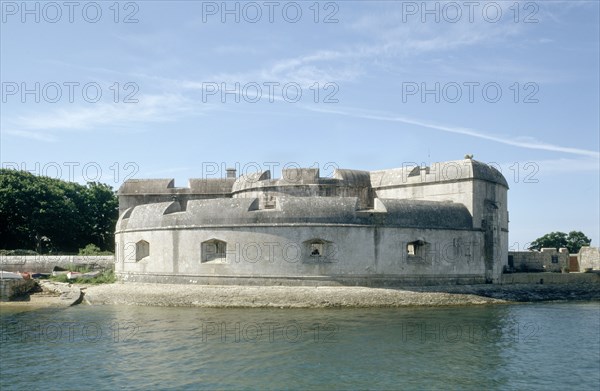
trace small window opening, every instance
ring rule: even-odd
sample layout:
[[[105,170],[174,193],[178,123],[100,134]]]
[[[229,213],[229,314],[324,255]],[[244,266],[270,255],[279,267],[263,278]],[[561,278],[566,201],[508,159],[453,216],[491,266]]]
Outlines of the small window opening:
[[[137,262],[149,256],[149,244],[146,240],[141,240],[136,243],[136,250],[135,254],[136,258],[136,262]]]
[[[407,243],[406,250],[407,255],[413,257],[424,257],[426,248],[427,242],[421,239],[415,241]]]
[[[276,198],[273,196],[267,196],[264,200],[264,209],[275,209],[276,207]]]
[[[226,242],[214,239],[202,243],[202,262],[213,262],[217,263],[226,261]]]
[[[324,252],[323,251],[323,243],[311,243],[310,248],[310,256],[313,257],[319,257],[323,256]]]

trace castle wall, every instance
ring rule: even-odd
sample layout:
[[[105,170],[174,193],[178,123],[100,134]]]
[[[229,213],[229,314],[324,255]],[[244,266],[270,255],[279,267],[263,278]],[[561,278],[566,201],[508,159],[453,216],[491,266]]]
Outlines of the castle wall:
[[[322,277],[344,278],[409,277],[453,280],[485,281],[485,265],[482,261],[483,238],[480,232],[460,230],[439,230],[343,226],[294,226],[260,227],[238,226],[169,230],[154,230],[130,232],[119,235],[117,272],[125,276],[142,276],[146,273],[152,274],[173,275],[221,277],[301,278]],[[225,258],[215,261],[203,261],[203,242],[217,240],[226,243]],[[149,242],[149,257],[135,261],[135,245],[141,240]],[[407,245],[417,240],[425,240],[424,249],[414,256],[407,253]],[[323,241],[323,254],[318,257],[311,255],[311,246],[313,241]]]
[[[508,260],[508,223],[507,200],[507,187],[487,180],[459,178],[440,182],[436,182],[439,178],[439,172],[426,174],[426,170],[421,170],[420,176],[407,177],[406,170],[390,170],[398,172],[393,173],[385,172],[378,174],[382,177],[387,177],[387,183],[376,175],[373,182],[385,183],[385,186],[374,187],[374,192],[378,198],[389,198],[423,200],[443,202],[450,201],[465,205],[473,217],[473,228],[482,230],[484,234],[484,245],[486,250],[484,254],[488,278],[497,281]]]
[[[585,246],[580,249],[578,256],[579,267],[580,271],[584,271],[591,268],[593,270],[600,270],[600,248],[596,247]]]
[[[480,162],[467,159],[434,164],[430,167],[409,167],[380,171],[336,170],[332,178],[320,178],[318,169],[284,169],[281,179],[271,179],[269,171],[218,180],[190,180],[189,188],[175,188],[172,180],[126,182],[119,191],[121,217],[117,225],[117,271],[126,280],[240,283],[240,279],[272,282],[328,279],[348,283],[364,283],[372,280],[421,283],[440,282],[498,282],[508,259],[508,241],[507,182],[498,171]]]

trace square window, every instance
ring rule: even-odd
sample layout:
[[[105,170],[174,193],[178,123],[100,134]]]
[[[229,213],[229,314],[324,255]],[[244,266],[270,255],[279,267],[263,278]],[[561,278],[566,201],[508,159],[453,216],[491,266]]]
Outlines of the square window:
[[[323,243],[311,243],[310,248],[310,256],[313,257],[320,257],[324,255],[323,246],[324,248]]]
[[[214,239],[202,243],[201,247],[202,257],[202,263],[208,262],[223,263],[226,261],[226,242]]]

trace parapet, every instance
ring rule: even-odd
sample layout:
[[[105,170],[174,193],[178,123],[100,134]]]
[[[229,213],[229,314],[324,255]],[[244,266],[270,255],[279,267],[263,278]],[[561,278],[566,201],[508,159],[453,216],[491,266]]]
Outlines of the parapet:
[[[370,173],[371,181],[371,186],[376,189],[390,187],[406,186],[423,183],[430,183],[453,182],[476,179],[493,183],[500,185],[508,189],[508,183],[500,171],[490,165],[471,159],[460,160],[434,163],[429,166],[423,167],[412,165],[393,169],[374,171]]]
[[[320,177],[320,171],[316,168],[293,168],[282,170],[282,178],[272,179],[270,171],[268,170],[241,176],[236,180],[232,190],[233,194],[249,191],[261,191],[268,188],[299,187],[313,185],[327,187],[366,188],[371,188],[370,173],[366,171],[343,169],[337,169],[334,173],[332,178],[328,178]],[[336,194],[328,194],[334,196]]]
[[[129,179],[121,185],[118,191],[118,195],[145,194],[161,194],[170,192],[174,187],[174,179]]]
[[[375,198],[426,199],[420,193],[416,195],[399,193],[394,194],[395,189],[416,185],[429,185],[478,180],[496,184],[508,189],[507,181],[501,173],[492,166],[470,159],[454,161],[435,163],[428,167],[412,166],[371,172],[367,171],[346,169],[336,169],[332,177],[321,177],[319,168],[293,168],[283,169],[281,178],[272,178],[270,170],[266,170],[244,175],[236,178],[232,168],[225,179],[190,179],[188,187],[176,187],[173,179],[131,179],[125,182],[119,190],[119,205],[121,213],[128,208],[143,204],[173,201],[179,201],[184,211],[189,200],[220,198],[255,198],[260,200],[257,207],[276,207],[278,197],[288,196],[295,197],[358,197],[360,209],[368,210],[374,208]],[[432,198],[439,197],[439,188],[435,188],[434,193],[429,192],[428,197]],[[453,200],[460,203],[466,203],[459,197]]]
[[[344,184],[349,186],[362,187],[366,187],[370,188],[371,184],[370,173],[367,171],[356,170],[342,169],[336,169],[332,177],[339,180]]]
[[[189,180],[188,187],[175,187],[174,179],[130,179],[123,183],[118,192],[119,195],[139,195],[180,194],[218,194],[231,193],[232,188],[235,181],[235,178],[218,179],[220,178],[212,179],[193,178]]]
[[[318,168],[290,168],[282,170],[282,176],[278,183],[283,184],[296,185],[311,184],[318,184],[320,179],[320,172]]]
[[[118,192],[119,200],[119,212],[120,214],[129,208],[139,205],[177,200],[181,203],[181,207],[185,209],[186,201],[197,199],[224,198],[230,198],[235,178],[217,179],[194,179],[189,180],[188,187],[175,187],[174,179],[131,179],[123,183]]]

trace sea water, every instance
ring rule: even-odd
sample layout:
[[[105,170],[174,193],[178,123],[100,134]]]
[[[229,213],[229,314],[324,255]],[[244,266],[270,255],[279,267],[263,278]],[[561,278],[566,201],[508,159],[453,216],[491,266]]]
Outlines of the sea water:
[[[598,302],[556,303],[443,307],[416,307],[389,309],[222,309],[79,305],[67,308],[18,312],[8,307],[1,307],[0,389],[16,389],[91,389],[95,390],[132,389],[329,389],[476,390],[555,389],[599,390],[600,384],[600,306]]]

